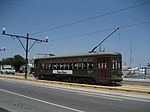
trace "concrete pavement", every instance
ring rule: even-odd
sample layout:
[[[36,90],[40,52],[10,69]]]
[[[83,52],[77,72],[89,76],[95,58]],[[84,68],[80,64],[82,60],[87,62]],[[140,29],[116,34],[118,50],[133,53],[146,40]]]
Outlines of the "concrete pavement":
[[[8,110],[11,110],[11,112],[111,112],[127,112],[125,111],[134,112],[149,112],[150,107],[149,109],[150,98],[148,94],[142,94],[117,91],[113,91],[98,89],[76,87],[59,85],[57,84],[51,84],[38,82],[34,82],[25,80],[17,80],[6,78],[1,78],[0,81],[0,103],[1,107],[2,107]]]
[[[55,81],[39,80],[35,79],[32,75],[30,75],[27,80],[35,82],[39,82],[51,84],[58,84],[68,86],[80,87],[85,88],[93,88],[98,89],[113,90],[118,91],[131,92],[135,92],[139,93],[150,94],[150,86],[142,87],[144,86],[139,87],[141,86],[136,87],[138,86],[129,85],[115,86],[108,86],[94,85],[80,84],[76,83],[72,83],[62,82]],[[24,75],[19,74],[17,75],[0,75],[1,78],[8,78],[15,79],[24,80],[26,79],[22,76]]]

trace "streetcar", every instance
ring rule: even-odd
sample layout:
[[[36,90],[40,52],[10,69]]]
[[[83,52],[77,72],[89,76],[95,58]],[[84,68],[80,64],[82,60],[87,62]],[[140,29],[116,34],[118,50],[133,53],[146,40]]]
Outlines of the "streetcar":
[[[123,81],[122,80],[122,56],[120,53],[116,52],[92,52],[94,53],[89,53],[70,55],[57,56],[53,55],[48,57],[38,58],[36,58],[35,61],[34,76],[39,79],[44,79],[48,80],[61,81],[73,82],[84,83],[105,84],[110,84]]]

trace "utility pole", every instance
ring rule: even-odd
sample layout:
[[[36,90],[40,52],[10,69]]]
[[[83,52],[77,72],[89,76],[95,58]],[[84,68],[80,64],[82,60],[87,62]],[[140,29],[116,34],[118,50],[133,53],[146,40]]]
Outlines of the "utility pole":
[[[7,50],[6,49],[5,46],[4,48],[0,48],[0,52],[3,51]],[[1,64],[2,64],[0,60],[0,73],[1,71]]]
[[[28,70],[27,72],[28,64],[28,44],[29,38],[29,34],[27,32],[26,44],[26,48],[25,53],[26,51],[26,58],[25,62],[26,60],[25,71],[25,80],[27,78],[27,74]]]
[[[6,49],[5,46],[4,48],[0,48],[0,52],[3,51],[7,50]]]
[[[27,74],[28,70],[27,72],[28,64],[28,54],[31,49],[35,44],[37,42],[48,42],[48,36],[46,36],[45,40],[36,39],[34,38],[30,38],[28,33],[27,32],[27,36],[23,36],[11,34],[6,33],[6,29],[4,26],[2,29],[2,34],[5,35],[12,37],[16,37],[18,39],[22,46],[25,51],[26,55],[25,64],[26,62],[25,67],[25,79],[27,79]],[[20,38],[25,39],[26,39],[26,47],[25,47],[20,39]],[[29,40],[33,40],[34,41],[32,45],[31,44],[30,49],[28,44],[29,42]]]

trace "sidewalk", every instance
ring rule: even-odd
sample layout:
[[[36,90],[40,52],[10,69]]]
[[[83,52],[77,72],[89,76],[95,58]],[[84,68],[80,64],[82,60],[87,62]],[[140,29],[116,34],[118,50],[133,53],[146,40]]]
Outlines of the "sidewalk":
[[[10,78],[15,79],[25,80],[25,73],[15,73],[14,75],[10,74],[0,74],[0,77],[6,78]],[[32,74],[28,74],[27,77],[27,79],[34,80],[35,80],[35,78]]]
[[[142,82],[146,82],[150,83],[150,79],[142,79],[130,78],[123,78],[124,81],[133,81]]]

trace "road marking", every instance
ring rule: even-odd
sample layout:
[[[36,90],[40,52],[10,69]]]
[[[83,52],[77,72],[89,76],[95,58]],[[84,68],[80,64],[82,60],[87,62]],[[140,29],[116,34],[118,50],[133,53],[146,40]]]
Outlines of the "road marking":
[[[53,103],[42,100],[34,98],[20,94],[13,92],[2,89],[0,89],[0,91],[1,91],[15,95],[29,99],[33,100],[47,104],[51,105],[62,108],[73,111],[78,112],[86,112],[84,111],[72,108],[65,106]]]

